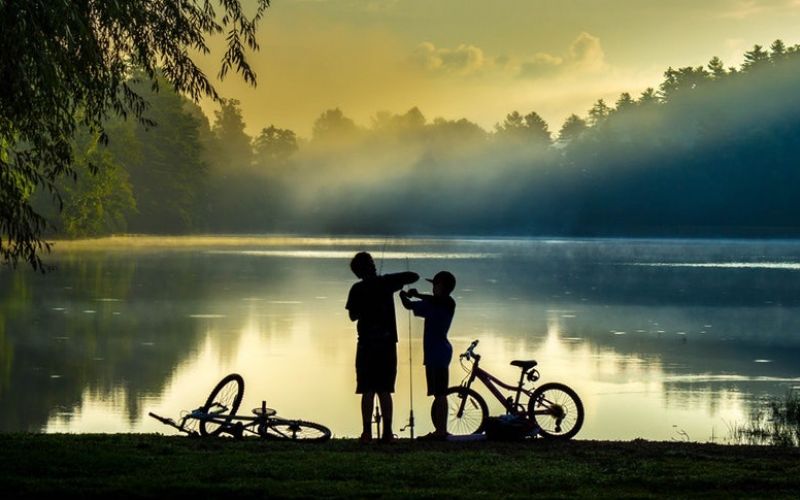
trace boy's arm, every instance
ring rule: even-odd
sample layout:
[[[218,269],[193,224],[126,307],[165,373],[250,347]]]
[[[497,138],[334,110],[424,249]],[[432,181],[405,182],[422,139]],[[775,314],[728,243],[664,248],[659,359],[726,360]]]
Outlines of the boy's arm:
[[[414,303],[409,299],[409,295],[405,290],[401,290],[399,294],[402,304],[406,309],[412,309]]]
[[[360,315],[358,311],[358,308],[356,303],[357,301],[354,296],[354,291],[352,287],[349,293],[347,302],[345,307],[348,311],[350,320],[355,321],[359,319]]]
[[[405,285],[413,283],[419,280],[419,274],[412,272],[401,272],[399,273],[395,273],[383,275],[384,278],[387,279],[390,287],[393,291],[397,291],[402,289]]]

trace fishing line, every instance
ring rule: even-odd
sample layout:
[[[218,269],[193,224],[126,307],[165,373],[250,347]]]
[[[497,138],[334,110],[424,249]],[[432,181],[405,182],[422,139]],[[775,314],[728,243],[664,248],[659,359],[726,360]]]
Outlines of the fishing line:
[[[411,342],[412,338],[412,316],[410,308],[407,312],[408,314],[408,341],[409,363],[409,376],[410,410],[408,427],[410,428],[410,438],[414,440],[414,423],[413,400],[413,375],[412,352],[412,346]],[[410,271],[409,259],[406,255],[406,263],[407,271]]]
[[[384,238],[381,254],[380,264],[378,272],[378,275],[381,275],[384,261],[384,257],[387,244],[388,240],[388,236]]]

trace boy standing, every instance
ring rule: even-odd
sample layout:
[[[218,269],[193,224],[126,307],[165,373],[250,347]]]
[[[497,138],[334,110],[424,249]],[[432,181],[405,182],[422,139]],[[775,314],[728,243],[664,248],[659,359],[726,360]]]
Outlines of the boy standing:
[[[446,393],[449,383],[449,366],[452,356],[452,347],[447,338],[447,334],[453,319],[456,303],[450,295],[456,286],[456,278],[448,271],[439,271],[433,279],[426,279],[433,284],[433,295],[421,294],[415,289],[400,292],[400,297],[404,307],[413,311],[416,316],[425,318],[423,339],[424,361],[429,396],[434,396],[431,413],[435,431],[418,439],[424,440],[447,440],[447,408]],[[419,299],[412,302],[411,298]]]
[[[397,369],[396,343],[398,342],[393,294],[406,285],[417,281],[419,277],[415,272],[405,272],[382,275],[377,274],[374,262],[370,254],[366,252],[359,252],[353,258],[350,265],[353,273],[361,280],[351,287],[346,305],[351,321],[357,321],[358,339],[356,357],[357,394],[361,394],[362,433],[359,441],[366,442],[372,440],[371,423],[375,395],[377,394],[383,415],[383,432],[382,441],[389,442],[393,439],[392,423],[393,411],[391,395],[394,391]]]

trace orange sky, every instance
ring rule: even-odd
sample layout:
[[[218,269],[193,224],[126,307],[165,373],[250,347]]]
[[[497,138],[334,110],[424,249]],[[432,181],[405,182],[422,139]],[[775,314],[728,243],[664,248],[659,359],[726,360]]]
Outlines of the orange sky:
[[[538,111],[556,131],[569,113],[583,114],[600,97],[613,102],[623,90],[637,94],[649,86],[657,86],[666,67],[704,64],[715,54],[729,65],[739,65],[742,53],[757,43],[768,46],[777,37],[792,45],[800,41],[796,35],[800,12],[800,0],[560,0],[314,0],[273,0],[259,32],[261,51],[250,56],[259,77],[257,89],[232,76],[217,85],[223,96],[239,99],[251,135],[271,124],[308,136],[314,120],[326,109],[338,107],[358,123],[366,126],[377,111],[403,112],[417,105],[429,120],[439,116],[450,119],[467,118],[489,129],[511,111]],[[215,75],[220,52],[216,49],[211,56],[200,58],[201,66]],[[212,117],[215,104],[204,101],[203,107]],[[212,48],[221,47],[222,39],[212,41]]]

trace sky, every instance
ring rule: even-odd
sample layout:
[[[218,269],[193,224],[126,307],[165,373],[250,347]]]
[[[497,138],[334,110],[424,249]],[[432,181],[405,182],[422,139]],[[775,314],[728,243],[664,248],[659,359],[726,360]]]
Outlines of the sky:
[[[739,66],[743,53],[755,44],[767,46],[778,37],[790,45],[800,43],[797,26],[800,19],[800,0],[273,0],[259,30],[260,51],[249,55],[259,80],[254,89],[233,74],[215,85],[223,96],[240,100],[248,132],[253,135],[270,125],[293,130],[302,137],[309,137],[314,120],[326,109],[339,108],[359,125],[368,126],[376,112],[402,113],[416,105],[427,118],[468,119],[490,130],[511,111],[538,112],[556,132],[569,114],[584,114],[601,97],[613,103],[622,91],[637,94],[659,84],[666,68],[705,64],[716,55],[729,66]],[[223,39],[211,39],[212,54],[197,59],[208,74],[217,74]],[[212,120],[216,105],[208,100],[201,104]]]

